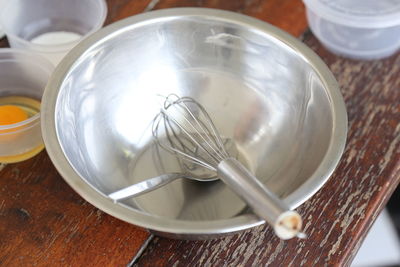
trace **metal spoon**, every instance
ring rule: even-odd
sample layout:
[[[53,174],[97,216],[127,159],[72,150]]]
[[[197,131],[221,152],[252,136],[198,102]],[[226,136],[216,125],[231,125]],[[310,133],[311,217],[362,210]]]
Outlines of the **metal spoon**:
[[[215,180],[218,178],[212,179],[214,177],[208,177],[211,179],[203,179],[193,176],[189,174],[177,173],[171,173],[167,174],[164,174],[156,177],[150,178],[122,189],[112,193],[108,195],[115,203],[123,199],[135,197],[139,196],[145,193],[150,192],[159,188],[179,178],[185,178],[204,181],[205,180],[209,181],[211,180]]]
[[[144,181],[137,183],[114,192],[108,195],[116,204],[120,200],[136,197],[148,192],[155,190],[179,178],[187,178],[192,180],[203,181],[214,181],[220,179],[214,174],[216,173],[205,168],[202,168],[195,164],[182,161],[179,161],[182,171],[183,172],[177,173],[172,173],[164,174],[144,180]],[[224,145],[231,155],[238,156],[238,151],[234,142],[229,137],[224,140]]]

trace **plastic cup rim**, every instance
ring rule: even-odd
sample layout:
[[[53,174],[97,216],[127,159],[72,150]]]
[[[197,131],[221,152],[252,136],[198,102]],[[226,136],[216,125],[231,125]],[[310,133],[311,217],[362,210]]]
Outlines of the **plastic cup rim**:
[[[100,4],[100,8],[102,9],[102,13],[97,23],[92,28],[92,29],[80,37],[80,39],[63,43],[57,44],[37,44],[23,38],[22,38],[15,34],[8,32],[4,25],[1,26],[1,30],[5,35],[10,37],[25,45],[29,45],[32,49],[40,52],[49,53],[55,53],[69,50],[70,46],[78,42],[93,33],[100,29],[104,23],[108,13],[107,9],[107,5],[105,0],[94,0]],[[9,3],[4,4],[2,12],[0,12],[0,21],[1,19],[1,14],[5,10],[4,6],[10,5],[10,1]],[[52,51],[48,51],[46,50],[52,47]]]
[[[364,28],[385,28],[389,27],[400,26],[400,7],[399,11],[387,14],[378,14],[369,16],[365,16],[354,14],[347,14],[339,12],[331,8],[319,0],[303,0],[304,3],[307,9],[309,9],[318,16],[331,21],[338,24],[344,25],[349,27]]]

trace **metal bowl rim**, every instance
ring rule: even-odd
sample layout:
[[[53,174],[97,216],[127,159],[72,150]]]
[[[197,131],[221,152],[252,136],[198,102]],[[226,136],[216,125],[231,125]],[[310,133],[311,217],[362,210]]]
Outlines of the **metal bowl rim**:
[[[302,185],[285,199],[291,208],[296,208],[303,203],[319,190],[332,174],[339,161],[344,150],[347,133],[347,115],[345,105],[336,80],[326,65],[312,50],[295,38],[281,30],[260,20],[233,12],[204,8],[172,8],[139,14],[112,24],[89,36],[68,53],[55,70],[46,87],[42,102],[42,133],[47,152],[58,171],[67,183],[88,202],[107,213],[124,221],[159,232],[173,233],[179,235],[217,235],[244,230],[264,223],[264,221],[251,214],[241,215],[233,218],[211,221],[187,221],[171,219],[153,215],[114,204],[112,200],[101,194],[88,184],[76,173],[65,156],[58,141],[55,123],[55,108],[58,96],[63,80],[77,61],[84,56],[86,51],[93,46],[110,38],[125,28],[145,22],[149,23],[154,20],[181,17],[209,18],[244,26],[254,30],[258,30],[275,38],[288,46],[312,66],[323,84],[330,99],[333,119],[332,137],[324,159],[311,177]]]

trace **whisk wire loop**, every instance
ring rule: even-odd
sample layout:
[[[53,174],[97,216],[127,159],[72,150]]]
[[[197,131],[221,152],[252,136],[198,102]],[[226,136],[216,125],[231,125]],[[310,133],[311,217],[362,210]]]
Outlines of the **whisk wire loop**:
[[[161,147],[177,156],[178,159],[186,160],[215,171],[219,178],[248,203],[254,212],[273,226],[276,234],[283,239],[287,239],[296,236],[301,236],[300,232],[302,224],[302,220],[299,214],[290,210],[286,203],[281,200],[272,192],[265,188],[263,184],[238,161],[229,155],[226,151],[222,139],[211,118],[203,106],[190,97],[180,97],[172,94],[165,98],[164,105],[159,114],[157,115],[153,124],[153,135],[156,141]]]
[[[193,99],[189,97],[178,97],[177,95],[171,94],[165,98],[163,107],[155,119],[156,121],[153,125],[153,135],[160,146],[178,156],[209,169],[216,171],[218,164],[223,160],[230,157],[224,146],[222,139],[218,132],[209,115],[204,108]],[[161,142],[159,137],[160,125],[162,123],[167,142]],[[200,118],[203,116],[203,120]]]
[[[203,107],[199,105],[192,99],[187,97],[182,99],[183,101],[178,102],[182,105],[174,106],[179,110],[180,107],[184,111],[180,113],[185,121],[191,128],[198,137],[202,139],[202,143],[206,146],[199,146],[207,152],[207,147],[212,151],[209,156],[215,157],[217,161],[217,164],[226,157],[224,157],[223,152],[225,150],[223,145],[220,147],[218,144],[218,139],[219,135],[215,128],[213,124],[207,126],[207,125],[196,117],[186,103],[186,102],[195,104],[197,108],[201,110],[202,112],[207,118],[205,121],[211,122],[211,119],[206,112]],[[188,130],[186,133],[190,133]]]
[[[188,146],[184,144],[183,139],[186,142],[193,142],[189,139],[181,137],[180,135],[178,139],[178,134],[171,125],[171,122],[168,121],[168,118],[163,118],[164,114],[161,113],[155,117],[152,130],[153,136],[158,145],[167,151],[178,156],[179,158],[183,158],[188,161],[216,172],[216,168],[197,157],[191,155],[192,153],[188,147]],[[160,141],[159,134],[158,134],[161,121],[164,123],[164,129],[168,145],[165,144],[165,142]],[[192,145],[195,146],[195,144]]]
[[[180,155],[185,157],[191,161],[202,166],[212,170],[216,171],[216,168],[211,164],[207,163],[205,159],[198,153],[196,151],[197,147],[205,150],[204,146],[200,143],[188,132],[186,130],[178,121],[173,118],[162,112],[165,121],[165,125],[169,125],[169,129],[175,134],[172,139],[170,134],[169,136],[167,130],[166,132],[168,141],[170,145],[169,150],[173,150],[176,153]],[[185,136],[176,133],[172,124],[174,124],[181,128],[179,128]],[[213,157],[210,157],[214,160],[214,164],[218,165],[218,160]],[[176,148],[176,141],[182,147]],[[189,143],[192,147],[192,150],[187,144]],[[197,155],[192,157],[192,154]]]

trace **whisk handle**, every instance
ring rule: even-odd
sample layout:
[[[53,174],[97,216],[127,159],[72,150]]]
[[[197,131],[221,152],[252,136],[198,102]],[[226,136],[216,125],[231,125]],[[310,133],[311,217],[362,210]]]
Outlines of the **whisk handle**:
[[[229,158],[220,162],[218,166],[218,175],[223,181],[229,187],[239,195],[253,210],[259,217],[263,219],[272,226],[279,237],[283,239],[288,239],[299,235],[302,224],[301,216],[296,211],[291,211],[287,204],[277,197],[274,193],[269,190],[237,160],[233,158]]]

